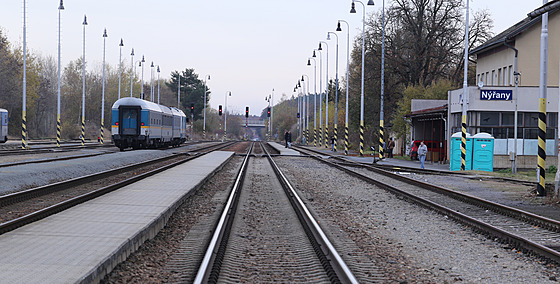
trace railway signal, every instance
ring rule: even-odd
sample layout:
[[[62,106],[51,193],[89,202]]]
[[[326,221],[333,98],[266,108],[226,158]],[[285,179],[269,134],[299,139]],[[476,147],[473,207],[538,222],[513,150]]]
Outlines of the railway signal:
[[[246,107],[246,111],[245,116],[247,119],[249,116],[249,107]]]
[[[191,115],[194,114],[194,103],[191,103],[191,108],[190,106],[191,114]]]
[[[272,108],[268,107],[267,112],[267,117],[270,117],[271,113],[271,109]]]
[[[222,116],[222,105],[219,105],[219,116]]]

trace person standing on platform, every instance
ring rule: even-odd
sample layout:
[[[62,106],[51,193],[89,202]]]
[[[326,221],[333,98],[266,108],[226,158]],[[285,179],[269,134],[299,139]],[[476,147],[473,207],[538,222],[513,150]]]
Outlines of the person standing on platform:
[[[335,152],[333,151],[335,151],[334,146],[335,142],[335,138],[333,135],[331,138],[331,151]]]
[[[285,148],[288,148],[288,132],[286,129],[285,132],[284,136],[285,142]]]
[[[290,148],[291,148],[291,141],[292,143],[291,133],[289,130],[287,133],[287,137],[286,139],[287,143],[287,147]]]
[[[393,158],[393,150],[395,146],[395,143],[393,139],[394,138],[390,138],[390,141],[388,145],[388,158]]]
[[[418,155],[421,165],[421,169],[424,169],[424,164],[428,150],[426,144],[425,146],[424,141],[422,141],[418,149]]]

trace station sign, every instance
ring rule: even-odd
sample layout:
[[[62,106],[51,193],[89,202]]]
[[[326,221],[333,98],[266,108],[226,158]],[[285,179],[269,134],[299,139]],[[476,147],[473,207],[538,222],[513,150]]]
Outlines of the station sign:
[[[494,100],[511,101],[513,96],[512,97],[513,91],[511,90],[480,90],[480,100],[486,100],[490,101]]]

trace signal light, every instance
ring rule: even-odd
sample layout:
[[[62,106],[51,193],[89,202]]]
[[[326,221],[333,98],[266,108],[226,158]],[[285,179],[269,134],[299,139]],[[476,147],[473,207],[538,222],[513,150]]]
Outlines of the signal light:
[[[194,103],[191,103],[191,114],[194,114]]]
[[[270,117],[271,115],[271,109],[269,106],[267,112],[267,117]]]
[[[300,113],[298,111],[297,116],[297,118],[300,118]]]
[[[249,107],[246,107],[246,112],[245,116],[248,117],[249,117]]]
[[[219,116],[223,115],[222,114],[222,105],[219,105]]]
[[[120,124],[117,122],[115,122],[115,125],[118,126]]]
[[[142,121],[141,126],[144,126],[144,122],[143,123]]]

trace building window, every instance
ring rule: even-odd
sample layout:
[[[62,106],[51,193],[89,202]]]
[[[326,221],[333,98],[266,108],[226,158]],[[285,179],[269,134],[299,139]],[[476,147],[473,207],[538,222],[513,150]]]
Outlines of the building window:
[[[498,68],[497,77],[498,78],[496,82],[496,85],[500,86],[503,82],[502,80],[501,82],[502,74],[502,69],[500,68]]]
[[[490,85],[489,80],[488,76],[489,78],[489,72],[486,72],[485,77],[485,81],[484,81],[486,85]]]
[[[508,74],[509,78],[508,81],[510,86],[514,85],[513,76],[513,70],[512,65],[509,66],[509,70]]]
[[[499,113],[497,112],[481,112],[480,115],[480,126],[499,126]]]
[[[524,118],[524,126],[527,127],[538,127],[538,120],[539,113],[525,113]]]

